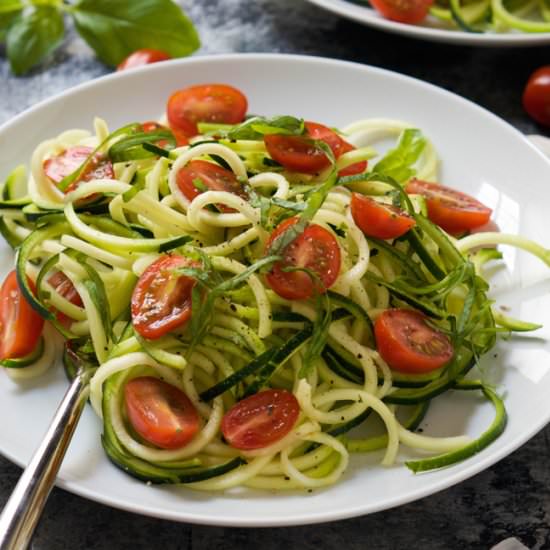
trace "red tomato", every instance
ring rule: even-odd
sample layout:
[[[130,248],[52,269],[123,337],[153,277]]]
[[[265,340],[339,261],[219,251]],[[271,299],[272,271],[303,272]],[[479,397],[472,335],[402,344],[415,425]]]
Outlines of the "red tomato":
[[[330,161],[323,150],[315,145],[311,138],[304,136],[295,136],[287,135],[272,134],[264,136],[264,142],[268,152],[272,159],[276,161],[288,170],[308,174],[315,174],[330,166]]]
[[[371,5],[386,18],[398,22],[411,24],[418,23],[425,18],[434,0],[371,0]]]
[[[47,177],[55,183],[59,183],[66,177],[71,174],[81,166],[87,159],[94,149],[84,146],[75,146],[67,149],[59,155],[52,157],[43,162],[43,168]],[[66,194],[76,189],[81,182],[105,178],[110,179],[114,178],[114,170],[112,164],[101,155],[97,154],[89,161],[87,166],[79,178],[70,184],[65,191]]]
[[[69,278],[61,271],[57,271],[48,278],[48,282],[56,291],[60,295],[73,304],[79,307],[83,306],[82,300]],[[66,315],[58,311],[56,313],[57,320],[64,325],[68,325],[72,320]]]
[[[336,239],[329,231],[316,224],[310,224],[305,230],[285,248],[282,254],[283,260],[274,264],[273,269],[265,276],[270,287],[279,295],[287,299],[306,299],[312,296],[315,291],[323,293],[334,284],[339,274],[341,263],[340,248]],[[273,231],[267,244],[267,249],[275,239],[298,221],[297,216],[284,221]],[[306,268],[316,273],[320,280],[320,286],[318,281],[314,281],[310,275],[303,271],[283,271],[287,267],[299,267]]]
[[[173,134],[176,139],[176,146],[181,147],[189,144],[189,139],[187,135],[185,135],[185,133],[180,130],[179,129],[170,127],[172,128],[170,128]]]
[[[230,445],[238,449],[247,450],[252,450],[266,447],[281,439],[291,431],[299,416],[300,408],[295,396],[287,390],[269,389],[250,396],[235,404],[225,415],[221,424],[221,429],[224,437]]]
[[[191,201],[197,196],[206,190],[219,191],[227,191],[246,199],[246,193],[233,172],[211,162],[200,160],[192,160],[178,171],[176,179],[178,187],[186,198]],[[236,211],[221,204],[216,206],[223,212],[233,212]],[[199,188],[204,186],[204,190]]]
[[[369,197],[364,196],[358,193],[352,193],[351,206],[351,210],[354,221],[367,236],[374,237],[381,239],[391,239],[396,238],[406,233],[416,222],[409,214],[394,206],[378,202]]]
[[[347,142],[336,133],[329,128],[321,124],[307,121],[305,125],[308,134],[312,139],[324,141],[331,149],[336,159],[337,159],[343,154],[355,149],[354,146]],[[367,162],[363,161],[351,165],[339,171],[338,175],[341,177],[351,175],[362,173],[367,169]]]
[[[410,194],[420,194],[426,198],[429,219],[451,234],[457,234],[484,225],[489,221],[492,211],[476,199],[466,194],[439,184],[413,179],[405,187],[406,192]]]
[[[16,272],[12,271],[7,276],[0,290],[0,360],[22,358],[31,353],[36,347],[39,342],[44,322],[37,312],[25,300],[17,282]],[[33,282],[29,278],[28,283],[33,291],[35,291]]]
[[[531,74],[523,93],[523,105],[526,112],[537,122],[546,126],[550,126],[550,65],[540,68]]]
[[[134,329],[142,336],[149,339],[157,339],[170,331],[182,326],[188,321],[191,315],[192,299],[192,290],[195,284],[195,280],[187,276],[174,274],[173,270],[180,267],[197,267],[196,263],[182,256],[172,255],[165,255],[153,262],[141,275],[134,289],[131,300],[131,312]]]
[[[125,386],[124,393],[126,413],[133,428],[144,440],[158,447],[165,449],[178,449],[190,442],[199,429],[199,417],[193,404],[187,396],[180,389],[157,378],[148,376],[131,379]]]
[[[133,52],[120,63],[117,68],[117,71],[121,71],[146,65],[162,61],[170,60],[171,56],[164,52],[159,50],[149,49],[140,49]]]
[[[387,309],[375,320],[374,329],[377,348],[381,356],[392,369],[403,372],[412,373],[422,373],[432,371],[446,364],[453,357],[453,349],[449,339],[446,335],[426,324],[427,317],[420,312],[406,309]]]
[[[198,134],[197,122],[205,122],[235,124],[243,121],[247,111],[248,105],[246,97],[237,89],[227,85],[217,84],[208,84],[189,87],[175,92],[170,97],[167,104],[167,115],[170,127],[174,130],[179,131],[187,137],[191,137]]]

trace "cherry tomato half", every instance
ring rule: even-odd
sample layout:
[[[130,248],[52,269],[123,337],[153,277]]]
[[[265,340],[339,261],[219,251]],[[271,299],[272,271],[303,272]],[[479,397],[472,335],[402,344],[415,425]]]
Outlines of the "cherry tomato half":
[[[439,184],[413,179],[405,187],[406,192],[410,194],[420,194],[426,198],[429,219],[451,234],[458,234],[486,224],[490,218],[492,210],[484,205],[476,199],[466,194]]]
[[[453,357],[453,349],[449,338],[444,334],[428,325],[426,316],[420,312],[406,309],[387,309],[376,320],[374,326],[375,337],[378,351],[391,368],[398,371],[410,373],[422,373],[432,371],[446,364]]]
[[[238,181],[234,173],[231,171],[211,162],[200,160],[192,160],[179,170],[176,177],[177,185],[185,197],[190,201],[203,192],[208,190],[217,191],[226,191],[234,194],[246,199],[247,197],[244,188]],[[234,212],[234,209],[229,208],[222,204],[216,206],[223,212]]]
[[[339,274],[341,263],[341,257],[340,248],[336,239],[327,229],[315,224],[311,224],[282,251],[283,260],[274,264],[273,269],[265,276],[270,287],[279,295],[287,299],[306,299],[312,296],[315,291],[322,293],[333,285]],[[273,231],[267,244],[267,249],[275,239],[298,221],[297,216],[284,221]],[[314,281],[310,275],[303,271],[283,271],[287,267],[296,267],[305,268],[312,271],[319,277],[319,281]]]
[[[163,61],[170,60],[171,56],[162,51],[153,49],[140,49],[135,51],[125,58],[117,67],[117,71],[121,71]]]
[[[208,84],[189,87],[175,92],[170,97],[167,104],[167,117],[171,128],[175,131],[179,131],[187,137],[191,137],[198,134],[197,122],[206,122],[234,124],[243,122],[248,106],[247,98],[237,89],[227,85],[217,84]]]
[[[308,174],[315,174],[330,166],[330,161],[323,150],[315,145],[314,141],[309,136],[298,136],[274,134],[264,135],[264,142],[268,152],[272,159],[276,161],[288,170]]]
[[[190,266],[196,267],[196,264],[187,258],[175,255],[167,255],[161,257],[147,267],[140,277],[133,292],[131,300],[131,312],[134,329],[142,336],[149,339],[156,339],[171,331],[184,325],[189,319],[191,315],[192,299],[192,290],[195,284],[195,280],[187,276],[174,274],[174,270],[179,267]]]
[[[391,205],[380,203],[369,197],[356,193],[352,193],[351,206],[351,210],[354,221],[363,232],[368,236],[382,239],[391,239],[396,238],[406,233],[416,222],[409,214],[398,208]]]
[[[165,449],[177,449],[183,447],[195,436],[199,428],[199,417],[193,404],[187,396],[180,389],[157,378],[148,376],[131,379],[124,387],[125,407],[128,419],[136,432],[146,441],[158,447]]]
[[[293,394],[286,390],[269,389],[250,396],[236,403],[225,415],[221,424],[221,429],[225,439],[233,447],[244,450],[250,450],[264,448],[281,439],[291,431],[299,416],[300,408],[297,400]]]
[[[329,128],[321,124],[313,122],[306,121],[305,126],[308,134],[312,139],[324,141],[331,149],[336,159],[345,153],[346,153],[355,149],[355,147],[343,139],[335,132]],[[367,161],[362,161],[351,165],[339,171],[339,177],[362,173],[367,169]]]
[[[412,24],[418,23],[425,18],[434,0],[371,0],[371,5],[386,18],[395,21],[403,23]]]
[[[60,154],[45,160],[43,164],[43,168],[46,176],[55,183],[60,183],[63,179],[71,174],[81,166],[87,159],[94,149],[84,146],[75,146],[67,149]],[[65,192],[68,193],[76,189],[81,182],[105,178],[110,179],[114,178],[114,170],[111,162],[98,154],[91,159],[80,177],[69,185]]]
[[[16,271],[12,271],[7,276],[0,290],[0,360],[22,358],[31,353],[37,346],[42,332],[44,321],[36,311],[26,301],[17,283]],[[29,286],[35,291],[33,282],[29,279]]]
[[[550,65],[544,66],[533,72],[528,81],[524,90],[522,99],[525,111],[537,122],[546,126],[550,126]]]
[[[61,271],[57,271],[48,278],[48,283],[54,288],[57,293],[74,305],[82,307],[83,303],[81,298],[70,279]],[[57,310],[56,315],[58,321],[65,326],[69,325],[73,321],[68,316],[58,311]]]

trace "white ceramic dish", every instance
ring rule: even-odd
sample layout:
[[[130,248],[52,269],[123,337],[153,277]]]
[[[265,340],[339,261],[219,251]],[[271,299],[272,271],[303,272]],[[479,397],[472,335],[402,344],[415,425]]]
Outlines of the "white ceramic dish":
[[[515,129],[485,110],[453,94],[408,77],[360,65],[308,57],[268,55],[229,55],[163,63],[93,81],[39,104],[0,128],[0,178],[17,163],[26,161],[37,142],[70,127],[90,127],[93,116],[102,116],[115,128],[126,123],[160,116],[169,92],[188,85],[215,81],[236,85],[248,95],[251,112],[270,115],[288,113],[338,126],[363,117],[389,117],[411,121],[432,139],[442,158],[442,181],[473,194],[494,208],[494,217],[503,230],[535,237],[549,247],[550,236],[547,230],[550,171],[550,162]],[[550,364],[549,327],[530,337],[501,343],[484,364],[485,373],[505,393],[510,422],[503,435],[485,451],[458,465],[436,472],[416,476],[400,465],[388,469],[378,466],[380,455],[354,457],[353,466],[335,487],[312,492],[279,493],[243,491],[225,494],[205,494],[178,487],[149,487],[123,474],[106,460],[100,444],[101,425],[88,406],[60,472],[59,485],[82,496],[126,510],[179,521],[232,526],[272,526],[322,522],[374,512],[419,499],[457,483],[490,466],[527,441],[550,420]],[[55,369],[43,378],[19,387],[0,372],[0,452],[20,465],[28,461],[67,385],[62,369]],[[539,260],[509,248],[505,250],[505,266],[495,270],[495,295],[499,303],[511,307],[513,314],[550,325],[550,272]],[[479,434],[491,421],[492,409],[474,396],[450,395],[436,401],[425,423],[425,434]],[[13,255],[3,243],[0,249],[2,275],[11,268]]]
[[[531,46],[550,44],[550,33],[524,33],[517,31],[512,31],[504,33],[472,33],[448,28],[439,20],[429,16],[424,23],[416,25],[410,25],[392,21],[383,17],[375,10],[369,7],[353,3],[347,0],[306,0],[312,3],[340,15],[372,27],[385,31],[425,40],[461,45],[496,47],[508,47]]]

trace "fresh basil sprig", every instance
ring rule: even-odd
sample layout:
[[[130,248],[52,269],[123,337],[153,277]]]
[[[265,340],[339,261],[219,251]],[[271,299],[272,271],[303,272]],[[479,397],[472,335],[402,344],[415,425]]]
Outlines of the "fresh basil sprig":
[[[398,144],[392,149],[374,166],[372,171],[392,178],[398,182],[403,183],[409,180],[416,172],[414,165],[420,157],[425,148],[427,142],[421,131],[413,128],[409,128],[404,130],[401,135]]]
[[[262,140],[264,135],[274,134],[289,135],[302,135],[305,131],[304,120],[285,115],[271,118],[257,117],[250,118],[238,125],[232,127],[228,130],[219,129],[214,131],[215,134],[227,139],[236,140]]]
[[[100,60],[114,67],[135,50],[149,48],[163,51],[172,57],[181,57],[189,55],[201,45],[194,25],[177,4],[171,0],[29,0],[1,0],[0,5],[0,43],[6,41],[6,51],[13,73],[23,75],[61,45],[65,32],[64,17],[67,13],[73,20],[76,30],[96,53]]]

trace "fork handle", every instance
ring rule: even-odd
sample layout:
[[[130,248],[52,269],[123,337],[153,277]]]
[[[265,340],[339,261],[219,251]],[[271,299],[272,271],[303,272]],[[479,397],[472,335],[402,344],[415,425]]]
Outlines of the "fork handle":
[[[43,439],[20,478],[0,516],[0,550],[22,550],[27,548],[53,485],[65,454],[87,399],[90,375],[88,371],[83,370],[78,372],[65,394]]]

